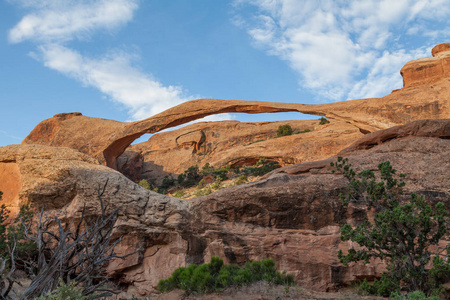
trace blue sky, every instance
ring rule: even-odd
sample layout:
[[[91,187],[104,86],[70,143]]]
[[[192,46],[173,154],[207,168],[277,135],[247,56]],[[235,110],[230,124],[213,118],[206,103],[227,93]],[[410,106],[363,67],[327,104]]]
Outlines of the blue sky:
[[[324,103],[343,100],[383,96],[402,85],[399,70],[409,60],[429,56],[431,47],[438,43],[449,42],[450,8],[447,0],[343,1],[271,0],[100,0],[2,0],[0,4],[0,100],[3,105],[0,121],[0,146],[18,143],[42,120],[62,112],[80,112],[88,116],[126,121],[143,119],[170,107],[191,99],[210,98],[311,103]],[[251,115],[229,114],[214,116],[209,120],[267,121],[311,117],[292,113]]]

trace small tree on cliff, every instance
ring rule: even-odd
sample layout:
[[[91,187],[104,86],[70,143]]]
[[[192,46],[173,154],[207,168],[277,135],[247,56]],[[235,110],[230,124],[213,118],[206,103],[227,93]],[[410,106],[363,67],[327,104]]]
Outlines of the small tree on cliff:
[[[409,291],[423,290],[428,295],[439,290],[441,284],[450,274],[450,265],[443,260],[438,254],[433,257],[433,266],[430,270],[426,268],[432,257],[430,246],[437,246],[440,240],[446,232],[447,211],[443,203],[437,203],[433,209],[422,197],[415,194],[411,195],[409,202],[401,203],[400,198],[404,184],[403,180],[405,176],[401,174],[396,178],[396,171],[388,161],[379,164],[378,168],[381,176],[380,181],[376,179],[374,172],[367,170],[356,174],[346,159],[338,157],[338,161],[331,164],[342,172],[350,182],[347,188],[347,193],[340,195],[344,205],[353,202],[359,203],[364,202],[369,208],[374,207],[377,212],[372,223],[366,220],[354,228],[348,224],[341,227],[341,241],[351,240],[361,246],[357,249],[351,247],[346,255],[339,249],[338,256],[339,260],[345,265],[349,263],[362,261],[367,264],[373,258],[384,260],[388,263],[387,273],[383,275],[381,280],[376,282],[371,286],[366,282],[361,286],[368,292],[384,296],[400,289],[400,284],[405,284]]]
[[[284,124],[286,125],[280,125],[277,130],[277,137],[281,137],[285,136],[292,135],[293,131],[290,125],[288,124]]]

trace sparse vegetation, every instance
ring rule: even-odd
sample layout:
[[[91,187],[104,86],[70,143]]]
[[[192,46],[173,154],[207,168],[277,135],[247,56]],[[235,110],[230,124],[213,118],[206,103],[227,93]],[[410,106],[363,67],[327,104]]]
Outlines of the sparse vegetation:
[[[284,124],[286,125],[280,125],[277,130],[277,137],[280,137],[292,135],[293,131],[290,125],[288,124]]]
[[[249,181],[249,177],[256,177],[261,176],[275,169],[280,167],[278,162],[269,160],[261,157],[253,166],[236,167],[232,169],[230,165],[216,169],[208,163],[204,164],[200,172],[198,166],[193,166],[189,168],[184,172],[178,176],[176,181],[172,176],[165,176],[160,186],[156,188],[150,183],[144,179],[139,182],[139,186],[164,194],[169,193],[173,196],[179,198],[188,198],[194,196],[202,196],[207,195],[222,188],[242,184]],[[208,183],[206,180],[207,176],[215,178],[214,182]]]
[[[54,290],[48,293],[44,296],[44,295],[33,299],[36,300],[84,300],[89,299],[85,296],[83,296],[81,288],[75,286],[74,282],[72,282],[68,284],[65,284],[61,279],[59,286]]]
[[[186,291],[186,294],[195,293],[221,292],[226,288],[232,286],[245,286],[257,281],[266,281],[271,283],[289,286],[294,285],[293,276],[277,272],[275,266],[275,261],[268,259],[261,261],[248,262],[242,267],[234,265],[224,265],[223,260],[218,257],[212,257],[210,263],[199,265],[193,264],[187,267],[182,267],[175,270],[170,278],[162,280],[158,283],[158,291],[165,292],[175,289],[182,289]]]
[[[330,123],[330,122],[327,118],[323,117],[321,117],[320,120],[319,125],[324,125]]]
[[[66,225],[57,215],[51,216],[46,214],[43,210],[34,219],[30,209],[26,206],[21,207],[18,218],[8,226],[4,225],[10,213],[3,204],[0,208],[0,299],[93,299],[111,295],[115,291],[108,289],[105,285],[109,279],[106,275],[105,268],[107,263],[114,258],[121,259],[115,253],[115,246],[121,239],[112,240],[112,234],[116,227],[114,225],[117,219],[119,208],[107,214],[102,198],[107,182],[102,188],[98,187],[98,198],[100,202],[101,214],[98,218],[85,219],[85,207]],[[25,287],[24,291],[17,295],[13,286],[20,283],[13,275],[16,270],[20,270],[26,273],[31,279],[30,285]],[[33,219],[38,223],[30,224]]]
[[[405,184],[403,180],[404,174],[396,175],[396,171],[388,161],[378,164],[381,179],[377,179],[373,171],[367,170],[356,173],[346,159],[338,157],[337,163],[331,163],[349,179],[349,183],[346,194],[340,195],[344,205],[351,203],[363,203],[369,208],[373,207],[377,212],[372,222],[366,219],[354,228],[348,224],[341,227],[341,240],[354,242],[361,246],[356,249],[351,247],[345,255],[341,249],[338,253],[339,260],[345,265],[354,262],[368,263],[372,259],[378,258],[388,263],[387,272],[382,275],[381,279],[370,285],[366,280],[361,285],[361,289],[365,292],[386,297],[400,292],[400,284],[410,292],[422,293],[427,296],[435,296],[443,291],[442,285],[450,276],[450,265],[439,254],[431,252],[431,246],[437,247],[441,239],[447,231],[447,210],[442,202],[437,203],[433,208],[425,202],[423,197],[415,194],[411,195],[409,201],[401,203],[402,188]],[[432,258],[433,265],[430,269],[428,265]],[[450,248],[448,244],[446,248],[447,252]]]

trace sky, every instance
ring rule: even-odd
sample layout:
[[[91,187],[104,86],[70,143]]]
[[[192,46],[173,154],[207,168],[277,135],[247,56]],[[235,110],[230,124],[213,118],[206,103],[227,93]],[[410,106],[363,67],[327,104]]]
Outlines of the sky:
[[[401,67],[408,61],[430,55],[432,46],[444,42],[450,42],[450,6],[447,0],[365,0],[357,1],[273,0],[0,0],[0,102],[2,106],[0,122],[0,146],[20,143],[39,122],[61,112],[80,112],[87,116],[125,121],[141,120],[186,101],[201,98],[208,98],[320,104],[351,99],[381,97],[402,86]],[[209,117],[208,120],[266,121],[313,118],[299,113],[254,114],[225,114]]]

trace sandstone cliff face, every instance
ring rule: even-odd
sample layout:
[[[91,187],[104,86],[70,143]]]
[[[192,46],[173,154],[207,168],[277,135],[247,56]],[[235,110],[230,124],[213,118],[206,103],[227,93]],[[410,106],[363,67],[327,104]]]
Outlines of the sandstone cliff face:
[[[365,99],[318,105],[308,105],[292,103],[278,103],[272,102],[206,99],[202,99],[186,102],[147,119],[135,122],[125,123],[86,117],[79,114],[61,114],[40,123],[22,143],[71,147],[96,158],[101,162],[112,168],[117,169],[117,159],[134,140],[146,133],[152,133],[210,115],[231,112],[255,113],[278,112],[292,111],[315,115],[324,116],[332,120],[345,122],[357,129],[367,133],[416,120],[431,118],[436,119],[450,118],[450,81],[448,68],[449,60],[448,44],[440,44],[433,49],[433,57],[407,63],[401,72],[404,77],[405,87],[382,98]]]
[[[23,182],[8,189],[4,184],[0,189],[16,191],[18,203],[29,203],[34,207],[41,207],[69,218],[86,203],[89,214],[98,214],[97,188],[106,185],[103,197],[111,208],[122,206],[121,214],[117,224],[121,224],[120,232],[126,235],[118,250],[122,253],[138,252],[122,261],[115,261],[109,267],[109,272],[121,281],[131,294],[144,295],[154,290],[159,279],[168,277],[176,267],[208,261],[211,256],[219,255],[229,263],[240,263],[250,259],[275,258],[278,268],[293,274],[301,286],[322,290],[333,290],[354,280],[379,276],[385,266],[381,262],[345,267],[339,264],[336,255],[337,249],[346,249],[349,245],[339,241],[339,227],[346,223],[354,224],[365,217],[368,212],[364,206],[355,206],[348,211],[343,210],[337,196],[348,184],[342,175],[332,173],[328,163],[333,159],[287,166],[274,171],[262,180],[222,190],[208,196],[185,200],[180,200],[151,192],[140,187],[116,171],[98,164],[95,160],[75,150],[43,146],[14,145],[0,148],[0,170],[14,173]],[[397,170],[407,174],[406,192],[415,191],[423,195],[430,201],[444,201],[450,209],[450,180],[448,173],[450,162],[450,120],[425,120],[366,135],[357,143],[341,152],[347,156],[356,170],[369,169],[375,170],[378,163],[389,159]],[[9,205],[17,205],[13,200]]]
[[[435,46],[432,50],[432,57],[424,58],[408,62],[400,71],[403,78],[405,88],[432,84],[444,78],[450,78],[450,43],[443,43]]]
[[[157,183],[167,174],[180,174],[191,166],[198,165],[200,168],[207,163],[215,167],[245,165],[253,165],[261,158],[278,161],[281,166],[306,161],[324,159],[336,153],[364,135],[358,128],[338,120],[332,120],[330,124],[319,125],[319,120],[297,120],[291,121],[251,123],[243,123],[236,121],[210,122],[193,124],[180,129],[168,132],[164,132],[154,135],[146,142],[131,146],[118,159],[124,162],[117,169],[131,179],[136,177],[131,171],[141,169],[141,177]],[[279,125],[289,124],[293,130],[301,133],[277,138],[277,130]],[[130,156],[134,157],[138,154],[142,154],[142,160],[135,160],[129,159]]]

